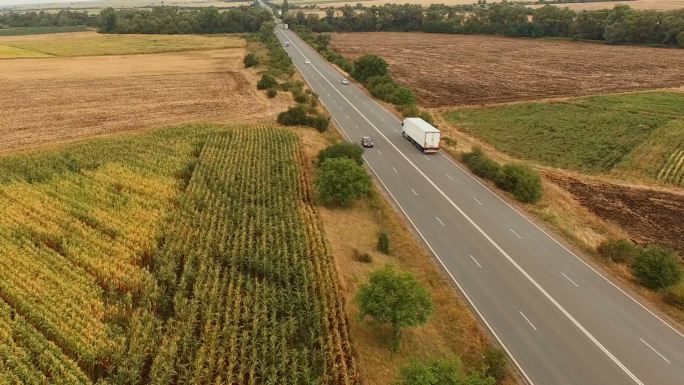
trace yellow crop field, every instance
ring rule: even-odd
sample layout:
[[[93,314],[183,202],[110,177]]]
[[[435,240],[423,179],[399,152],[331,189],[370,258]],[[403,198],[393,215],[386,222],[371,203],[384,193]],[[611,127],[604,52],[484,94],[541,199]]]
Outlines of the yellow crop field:
[[[333,262],[315,207],[299,140],[290,130],[267,127],[229,127],[209,125],[192,125],[70,145],[61,149],[0,158],[0,310],[0,381],[14,383],[43,383],[88,384],[103,380],[111,384],[150,383],[248,383],[258,377],[262,383],[295,384],[355,384],[358,380],[348,334],[348,324]]]
[[[0,37],[0,47],[8,46],[22,51],[31,52],[31,57],[44,56],[73,57],[80,56],[120,55],[169,52],[195,50],[204,50],[230,48],[241,48],[245,46],[245,40],[238,37],[226,35],[205,36],[193,35],[121,35],[99,34],[92,31],[86,32]],[[17,53],[12,51],[6,53],[0,48],[0,59],[18,57]]]
[[[50,55],[36,51],[28,50],[11,46],[0,44],[0,58],[26,58],[45,57],[49,57]]]

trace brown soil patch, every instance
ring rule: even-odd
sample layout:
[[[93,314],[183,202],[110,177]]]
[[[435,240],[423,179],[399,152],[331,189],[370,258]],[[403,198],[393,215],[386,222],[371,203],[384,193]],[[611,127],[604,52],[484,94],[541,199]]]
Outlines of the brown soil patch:
[[[115,132],[197,121],[228,122],[244,122],[270,120],[289,103],[289,97],[283,93],[275,99],[268,99],[255,89],[256,75],[241,68],[244,49],[221,50],[145,55],[38,59],[20,59],[3,62],[3,69],[0,73],[0,105],[9,107],[0,110],[0,153],[15,149],[32,147],[96,135],[101,135]]]
[[[645,188],[633,187],[595,181],[584,181],[554,173],[545,173],[545,177],[565,189],[578,201],[590,211],[602,219],[615,224],[626,231],[631,239],[639,243],[657,242],[671,248],[684,256],[684,237],[682,237],[682,221],[684,217],[684,194]]]
[[[379,33],[333,33],[332,48],[349,58],[355,59],[365,53],[377,53],[387,60],[392,74],[398,82],[411,86],[415,90],[422,106],[433,107],[527,100],[551,97],[585,95],[605,92],[680,86],[684,84],[684,50],[676,49],[627,46],[612,46],[600,44],[534,39],[416,33]]]

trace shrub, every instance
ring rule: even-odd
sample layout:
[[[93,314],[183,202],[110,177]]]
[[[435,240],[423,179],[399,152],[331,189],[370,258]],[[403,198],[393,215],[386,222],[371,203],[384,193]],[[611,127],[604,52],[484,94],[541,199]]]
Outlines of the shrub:
[[[480,147],[476,147],[469,153],[464,153],[462,156],[462,160],[469,168],[475,174],[481,177],[493,180],[496,179],[501,168],[499,164],[484,154]]]
[[[615,240],[607,240],[603,242],[598,246],[597,251],[602,257],[619,263],[622,262],[631,262],[640,252],[640,248],[632,243],[631,241],[624,239],[619,239]]]
[[[266,74],[263,74],[261,78],[257,83],[257,89],[262,90],[264,89],[275,88],[278,84],[277,80],[270,75]]]
[[[308,102],[308,98],[306,94],[301,92],[298,92],[293,94],[295,102],[300,103],[306,103]]]
[[[248,53],[243,60],[243,61],[245,68],[249,68],[255,66],[259,64],[258,59],[255,54],[249,53]]]
[[[353,77],[363,83],[366,83],[370,77],[388,75],[388,66],[385,60],[380,57],[380,56],[372,54],[367,54],[362,56],[354,62],[354,67],[352,75]]]
[[[495,179],[496,184],[501,188],[512,193],[518,200],[528,203],[533,203],[538,201],[542,195],[541,179],[538,173],[529,166],[522,164],[508,164],[502,167]]]
[[[320,132],[323,132],[327,130],[329,126],[330,122],[330,118],[325,116],[319,115],[308,116],[307,125],[316,129]]]
[[[390,96],[389,99],[390,102],[396,105],[404,105],[415,104],[416,100],[414,92],[410,89],[406,87],[400,86],[395,86],[394,90]]]
[[[370,274],[369,281],[361,286],[354,300],[359,305],[359,316],[362,320],[370,316],[374,322],[382,324],[390,324],[394,332],[394,351],[398,350],[400,346],[402,328],[417,326],[425,323],[433,311],[433,302],[429,293],[410,272],[396,272],[391,266],[387,266]],[[336,160],[328,160],[327,163]]]
[[[296,107],[291,107],[286,111],[280,113],[277,117],[277,122],[284,125],[288,126],[295,125],[306,125],[308,122],[308,117],[305,110],[302,106],[294,106]]]
[[[684,309],[684,281],[679,283],[666,289],[664,293],[664,300],[668,303],[681,309]]]
[[[278,91],[277,90],[276,88],[269,88],[266,93],[267,97],[270,98],[275,98],[275,95],[276,97]]]
[[[322,164],[326,159],[335,158],[345,158],[353,160],[360,166],[363,162],[362,156],[363,154],[363,149],[359,144],[344,142],[335,143],[320,151],[318,155],[318,165]]]
[[[368,263],[372,262],[372,256],[367,252],[359,252],[358,250],[354,249],[353,251],[354,255],[354,259],[355,259],[360,262],[364,263]]]
[[[377,246],[378,250],[385,254],[389,254],[389,238],[387,233],[383,232],[381,232],[378,237],[378,244]]]
[[[457,141],[449,137],[445,136],[443,136],[442,139],[446,145],[454,147],[457,145]]]
[[[495,379],[499,383],[503,381],[508,375],[508,368],[505,353],[500,350],[491,346],[487,346],[484,351],[483,358],[484,374]]]
[[[639,282],[646,287],[654,290],[661,289],[677,284],[681,279],[683,274],[680,259],[672,251],[656,245],[650,245],[632,260],[632,271]]]
[[[327,159],[322,162],[320,171],[315,183],[318,189],[319,196],[323,204],[330,206],[350,206],[353,201],[360,197],[369,193],[371,188],[371,179],[364,169],[351,159],[341,158],[336,158],[332,159]]]
[[[449,360],[446,359],[429,362],[422,362],[414,360],[400,369],[399,381],[395,381],[395,385],[460,385],[464,384],[464,377],[461,361],[456,359]]]

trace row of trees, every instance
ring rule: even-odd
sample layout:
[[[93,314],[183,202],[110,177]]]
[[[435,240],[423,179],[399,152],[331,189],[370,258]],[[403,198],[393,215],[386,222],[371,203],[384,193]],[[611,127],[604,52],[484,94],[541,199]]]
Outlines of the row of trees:
[[[105,9],[100,13],[101,21],[99,33],[133,33],[156,34],[203,34],[249,32],[257,32],[264,22],[272,20],[272,16],[269,11],[261,7],[251,7],[243,6],[221,12],[217,9],[212,7],[201,9],[181,9],[174,7],[155,7],[150,10],[133,9],[127,10],[116,10],[112,8]]]
[[[325,17],[299,12],[285,16],[285,23],[304,25],[316,32],[337,31],[421,31],[435,33],[480,34],[494,34],[518,37],[566,37],[580,39],[603,40],[610,44],[658,44],[684,47],[684,9],[664,12],[656,11],[635,10],[625,5],[617,5],[611,10],[586,11],[576,12],[570,9],[549,5],[536,9],[529,8],[523,5],[503,2],[470,9],[460,6],[432,5],[426,8],[409,4],[401,5],[389,4],[381,6],[347,6],[337,9],[327,8]]]
[[[51,13],[43,11],[39,12],[26,12],[20,13],[14,12],[0,13],[0,27],[59,27],[83,25],[90,26],[95,26],[99,25],[99,16],[89,14],[85,12],[62,10],[56,13]]]

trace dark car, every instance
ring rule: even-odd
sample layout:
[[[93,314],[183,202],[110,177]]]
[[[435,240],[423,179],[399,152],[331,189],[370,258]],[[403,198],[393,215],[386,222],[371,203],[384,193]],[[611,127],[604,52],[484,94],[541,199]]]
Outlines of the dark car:
[[[366,148],[370,148],[374,147],[374,144],[370,137],[365,136],[367,137],[361,137],[361,145]]]

